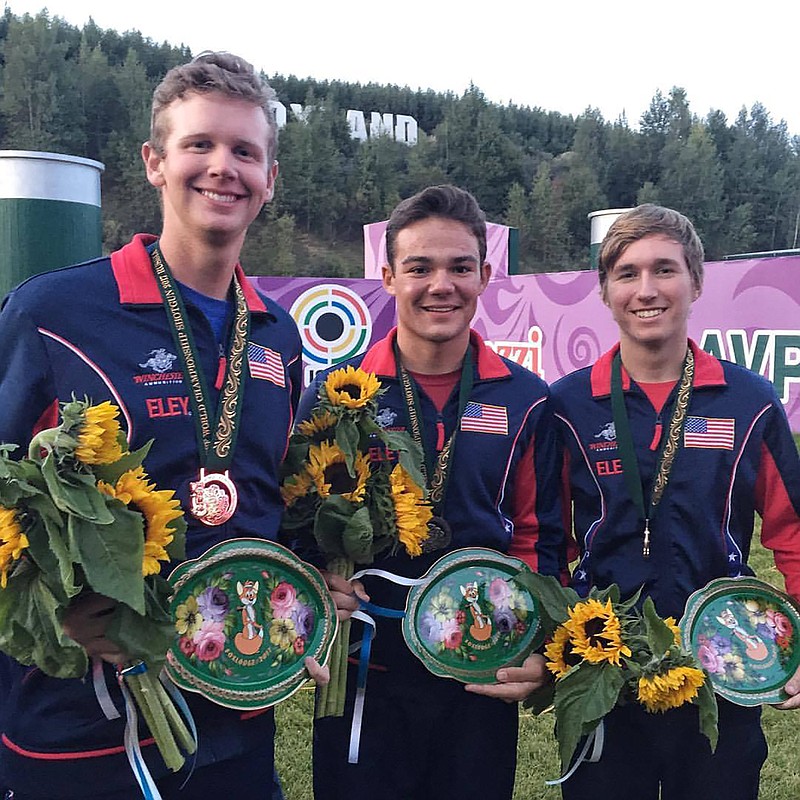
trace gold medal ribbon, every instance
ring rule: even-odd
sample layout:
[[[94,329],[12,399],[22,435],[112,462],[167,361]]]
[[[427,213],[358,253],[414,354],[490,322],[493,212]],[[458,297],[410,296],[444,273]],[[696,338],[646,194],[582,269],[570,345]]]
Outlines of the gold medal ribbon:
[[[189,394],[195,425],[201,467],[214,472],[224,472],[231,462],[238,432],[244,393],[243,368],[249,333],[249,314],[245,297],[238,278],[234,275],[235,312],[226,361],[226,371],[215,417],[211,418],[209,407],[209,395],[204,375],[198,360],[197,351],[182,298],[158,245],[151,251],[151,261],[167,312],[174,341],[183,362],[183,369],[190,388]]]

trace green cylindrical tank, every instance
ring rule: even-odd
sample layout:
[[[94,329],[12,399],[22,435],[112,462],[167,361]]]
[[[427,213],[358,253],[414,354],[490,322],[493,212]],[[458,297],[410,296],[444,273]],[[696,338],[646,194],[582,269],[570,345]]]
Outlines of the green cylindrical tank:
[[[104,165],[99,162],[75,156],[33,151],[0,150],[0,298],[4,297],[14,286],[33,274],[100,256],[102,245],[100,178]]]
[[[607,209],[595,211],[588,214],[588,218],[591,226],[590,237],[590,268],[594,270],[598,270],[599,253],[600,247],[605,236],[613,222],[623,213],[629,210],[628,208],[617,208],[615,209]]]

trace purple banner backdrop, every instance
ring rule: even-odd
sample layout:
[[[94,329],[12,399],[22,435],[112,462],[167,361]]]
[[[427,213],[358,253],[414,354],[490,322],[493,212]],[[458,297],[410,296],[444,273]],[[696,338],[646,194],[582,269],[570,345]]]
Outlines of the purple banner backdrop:
[[[694,305],[689,324],[689,335],[714,354],[738,363],[770,378],[784,403],[794,431],[800,429],[800,257],[707,263],[703,295]],[[596,271],[494,277],[483,296],[473,325],[497,351],[536,372],[550,382],[580,367],[587,366],[616,342],[617,328],[599,296]],[[382,337],[394,323],[394,303],[377,279],[355,279],[333,282],[323,279],[262,277],[253,279],[255,285],[292,313],[302,333],[307,382],[313,373],[363,351],[371,343]]]

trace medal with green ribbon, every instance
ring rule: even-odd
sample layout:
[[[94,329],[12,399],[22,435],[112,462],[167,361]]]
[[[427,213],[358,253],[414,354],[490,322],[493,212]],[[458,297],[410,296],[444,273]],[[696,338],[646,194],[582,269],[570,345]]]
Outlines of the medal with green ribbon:
[[[233,281],[235,300],[235,315],[229,342],[224,380],[215,416],[212,420],[209,405],[209,395],[203,371],[197,357],[197,352],[181,295],[157,244],[151,252],[151,260],[166,309],[174,341],[183,362],[183,371],[190,388],[189,396],[194,420],[200,462],[201,466],[198,480],[190,482],[191,514],[205,525],[214,526],[230,521],[236,509],[238,498],[236,487],[229,474],[229,466],[232,459],[238,432],[244,393],[243,366],[248,339],[249,315],[243,290],[236,276]]]
[[[675,457],[679,449],[692,389],[694,370],[694,357],[691,348],[687,348],[676,400],[672,412],[667,435],[662,445],[657,464],[649,503],[645,509],[643,490],[622,388],[620,351],[616,353],[612,363],[611,384],[612,413],[625,482],[630,496],[644,522],[642,555],[647,559],[650,554],[650,523],[666,488]]]
[[[428,537],[422,544],[423,552],[431,552],[448,546],[452,538],[452,534],[449,524],[442,515],[444,500],[452,462],[458,425],[439,452],[435,456],[431,447],[427,445],[423,436],[420,422],[421,414],[420,402],[415,383],[411,376],[402,364],[399,350],[395,341],[394,351],[398,376],[403,392],[406,405],[408,424],[412,437],[424,454],[422,473],[429,491],[429,497],[433,510],[433,515],[428,524]],[[468,346],[461,368],[457,420],[460,420],[468,402],[474,382],[472,349]]]

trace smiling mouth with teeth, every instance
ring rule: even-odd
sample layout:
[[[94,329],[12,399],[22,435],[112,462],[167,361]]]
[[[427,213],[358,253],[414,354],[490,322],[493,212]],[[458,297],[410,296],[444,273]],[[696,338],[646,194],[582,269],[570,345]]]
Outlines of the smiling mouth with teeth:
[[[220,202],[233,203],[238,199],[236,195],[226,194],[225,195],[206,190],[197,190],[204,196],[212,200]]]
[[[642,318],[650,318],[655,317],[663,313],[663,309],[649,309],[647,310],[640,310],[634,312],[637,317]]]

